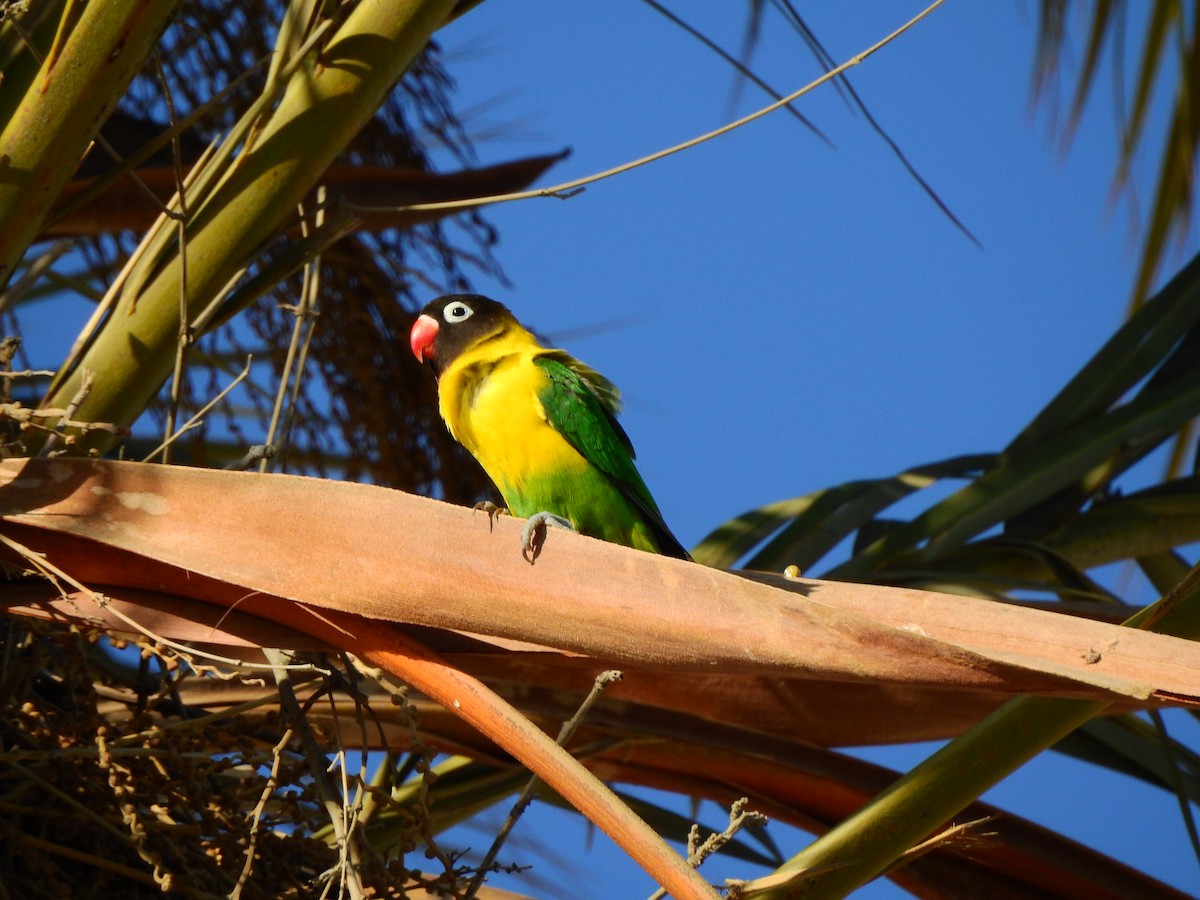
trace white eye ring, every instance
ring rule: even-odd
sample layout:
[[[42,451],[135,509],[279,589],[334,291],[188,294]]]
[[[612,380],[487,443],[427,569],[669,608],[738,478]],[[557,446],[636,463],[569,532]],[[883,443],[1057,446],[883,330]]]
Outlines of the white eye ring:
[[[456,323],[464,321],[472,315],[474,311],[472,308],[462,301],[455,301],[446,305],[443,310],[443,317],[447,323]]]

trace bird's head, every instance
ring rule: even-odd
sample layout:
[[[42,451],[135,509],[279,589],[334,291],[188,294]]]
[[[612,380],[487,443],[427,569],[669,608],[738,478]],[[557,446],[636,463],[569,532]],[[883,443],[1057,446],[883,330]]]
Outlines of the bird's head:
[[[516,320],[505,306],[484,296],[469,294],[453,294],[439,297],[426,305],[411,328],[410,345],[413,353],[419,362],[428,362],[438,375],[461,353],[482,341],[518,326]]]

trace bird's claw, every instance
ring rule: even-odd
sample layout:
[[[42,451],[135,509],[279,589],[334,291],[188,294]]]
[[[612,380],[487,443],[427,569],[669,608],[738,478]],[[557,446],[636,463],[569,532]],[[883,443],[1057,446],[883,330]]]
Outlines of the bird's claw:
[[[491,501],[482,501],[475,504],[473,508],[478,511],[483,511],[487,513],[489,521],[489,531],[491,532],[494,528],[495,517],[502,515],[511,515],[510,511],[506,507],[502,507]]]
[[[545,511],[533,514],[527,520],[522,533],[522,555],[532,566],[540,553],[546,538],[547,526],[551,525],[572,531],[576,531],[575,527],[569,520]]]

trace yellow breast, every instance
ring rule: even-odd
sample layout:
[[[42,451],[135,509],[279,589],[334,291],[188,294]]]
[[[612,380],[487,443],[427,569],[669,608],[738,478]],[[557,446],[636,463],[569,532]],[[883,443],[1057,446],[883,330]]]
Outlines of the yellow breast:
[[[530,479],[548,472],[565,473],[588,466],[584,459],[548,422],[539,395],[548,383],[545,371],[533,363],[534,356],[542,349],[530,334],[527,341],[506,340],[504,347],[489,346],[466,352],[456,359],[439,380],[439,402],[441,414],[455,439],[470,451],[501,490],[510,506],[514,506],[513,495],[522,492]]]

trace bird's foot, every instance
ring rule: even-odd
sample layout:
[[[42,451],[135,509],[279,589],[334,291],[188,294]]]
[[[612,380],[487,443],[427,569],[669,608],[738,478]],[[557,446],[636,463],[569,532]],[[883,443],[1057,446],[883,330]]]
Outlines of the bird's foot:
[[[567,519],[548,512],[542,511],[534,514],[527,519],[522,534],[522,556],[532,565],[540,553],[545,542],[547,527],[551,525],[572,531],[576,531],[574,525]]]
[[[489,521],[489,531],[493,531],[495,518],[501,515],[511,515],[510,511],[506,507],[502,507],[491,501],[482,501],[475,504],[473,508],[478,511],[483,511],[487,513]]]

